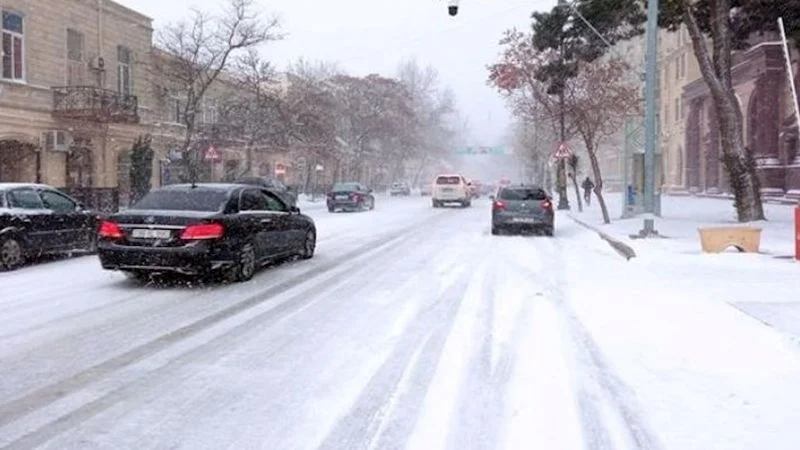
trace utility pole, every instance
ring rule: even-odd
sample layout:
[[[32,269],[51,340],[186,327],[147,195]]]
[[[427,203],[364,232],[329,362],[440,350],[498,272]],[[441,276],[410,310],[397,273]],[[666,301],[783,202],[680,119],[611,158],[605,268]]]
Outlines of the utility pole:
[[[566,158],[560,158],[558,162],[557,174],[557,179],[559,198],[557,206],[557,210],[569,210],[570,208],[567,190]],[[559,108],[560,142],[566,142],[565,91],[565,82],[559,88]],[[562,33],[561,37],[560,52],[561,71],[565,70],[566,65],[565,60],[564,38]],[[560,0],[560,4],[563,5],[563,0]]]
[[[644,168],[644,190],[643,201],[644,217],[643,228],[639,233],[639,237],[647,238],[659,235],[655,227],[655,161],[657,130],[656,113],[657,54],[658,50],[657,43],[658,23],[658,0],[648,0],[647,11],[646,36],[646,62],[645,85],[645,139]]]

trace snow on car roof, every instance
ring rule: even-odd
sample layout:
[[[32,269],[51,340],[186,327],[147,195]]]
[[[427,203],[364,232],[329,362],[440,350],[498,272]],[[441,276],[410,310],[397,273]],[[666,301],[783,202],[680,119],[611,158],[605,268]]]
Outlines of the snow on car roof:
[[[12,182],[0,182],[0,190],[4,190],[22,188],[39,188],[56,189],[53,187],[48,185],[36,183]]]

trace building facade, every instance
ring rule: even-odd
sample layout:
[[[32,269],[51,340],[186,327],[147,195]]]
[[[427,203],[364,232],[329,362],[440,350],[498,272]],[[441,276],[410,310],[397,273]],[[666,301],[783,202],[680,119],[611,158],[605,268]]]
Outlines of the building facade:
[[[735,55],[732,73],[733,81],[744,119],[744,138],[746,144],[755,156],[758,174],[762,184],[762,193],[766,196],[784,196],[800,198],[800,153],[798,149],[798,131],[782,45],[778,35],[768,33],[753,39],[751,48]],[[685,187],[693,192],[724,193],[731,191],[721,159],[720,140],[714,106],[704,80],[700,77],[683,87],[683,100],[688,109],[684,122],[685,134]],[[795,56],[792,71],[797,84],[797,64]]]
[[[697,60],[694,55],[691,40],[684,26],[677,31],[671,32],[662,30],[659,34],[659,148],[661,155],[663,184],[661,188],[667,192],[678,192],[686,190],[686,168],[685,157],[686,123],[688,108],[683,92],[684,88],[688,83],[701,77]]]
[[[102,203],[111,202],[118,193],[119,155],[131,147],[136,138],[147,131],[149,95],[145,80],[152,37],[152,22],[150,18],[110,1],[67,0],[56,2],[49,0],[9,0],[2,3],[3,66],[0,81],[0,181],[42,182],[62,188],[83,200]]]

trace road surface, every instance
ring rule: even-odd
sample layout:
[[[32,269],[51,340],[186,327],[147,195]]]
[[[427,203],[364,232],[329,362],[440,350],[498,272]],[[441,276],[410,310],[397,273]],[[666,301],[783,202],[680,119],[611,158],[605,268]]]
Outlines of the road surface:
[[[470,209],[432,209],[428,198],[380,198],[374,212],[329,214],[324,208],[308,208],[320,231],[316,258],[265,269],[247,284],[188,286],[177,283],[140,286],[115,273],[102,271],[94,256],[57,261],[0,274],[0,448],[102,449],[336,449],[661,448],[628,386],[617,376],[571,308],[564,285],[577,260],[595,267],[619,259],[598,238],[562,216],[557,219],[556,238],[489,235],[489,200],[477,200]]]

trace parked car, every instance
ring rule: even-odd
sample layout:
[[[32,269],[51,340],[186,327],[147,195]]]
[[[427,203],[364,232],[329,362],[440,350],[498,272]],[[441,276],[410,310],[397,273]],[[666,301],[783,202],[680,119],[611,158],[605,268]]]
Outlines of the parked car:
[[[326,201],[329,213],[337,210],[354,211],[372,210],[375,206],[375,200],[372,189],[371,189],[360,183],[356,182],[348,182],[346,183],[336,183],[328,194]]]
[[[433,184],[432,203],[433,208],[438,208],[448,203],[458,203],[463,207],[467,207],[471,206],[471,202],[472,196],[466,179],[461,174],[445,174],[437,176]]]
[[[504,231],[540,230],[549,237],[554,235],[554,210],[551,196],[542,188],[536,185],[517,185],[500,187],[497,194],[492,203],[491,228],[491,234],[497,235]]]
[[[316,244],[316,228],[313,220],[300,212],[298,208],[287,205],[274,192],[267,188],[237,184],[180,184],[153,190],[128,209],[112,215],[101,223],[99,229],[98,252],[103,269],[124,271],[132,278],[142,280],[154,273],[174,273],[195,276],[205,276],[222,272],[230,281],[247,281],[253,277],[258,268],[275,259],[295,255],[307,260],[313,257]]]
[[[420,186],[420,195],[423,196],[428,196],[432,195],[433,189],[433,185],[429,183]]]
[[[88,253],[94,252],[96,240],[97,218],[96,214],[86,209],[76,200],[53,187],[40,184],[14,183],[0,183],[0,268],[12,270],[43,254]]]
[[[263,187],[268,189],[275,194],[286,204],[291,207],[297,206],[297,193],[292,189],[283,184],[280,180],[274,178],[264,177],[243,177],[235,181],[235,183],[242,184],[253,185]]]
[[[393,183],[390,189],[390,196],[409,196],[411,193],[411,189],[408,183],[402,182],[396,182],[398,183]]]

